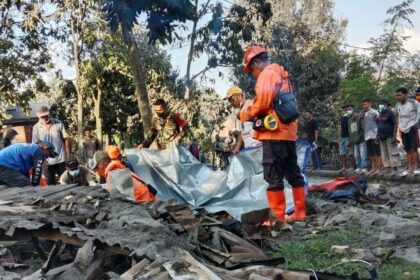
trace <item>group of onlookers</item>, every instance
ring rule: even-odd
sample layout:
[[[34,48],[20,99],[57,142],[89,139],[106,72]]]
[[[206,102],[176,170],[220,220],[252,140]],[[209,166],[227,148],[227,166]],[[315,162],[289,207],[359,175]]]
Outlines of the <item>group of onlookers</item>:
[[[420,175],[420,170],[417,169],[419,158],[418,150],[420,147],[419,130],[420,108],[420,87],[416,91],[416,98],[411,100],[408,96],[408,90],[402,87],[397,89],[395,94],[396,102],[394,108],[386,97],[377,98],[375,108],[373,108],[373,100],[367,98],[363,100],[359,112],[353,104],[344,104],[341,109],[339,136],[339,154],[342,167],[341,171],[354,171],[371,175],[377,175],[384,172],[396,175],[401,167],[400,146],[405,150],[407,157],[407,168],[399,173],[402,177],[409,174]],[[318,123],[310,111],[305,114],[306,122],[305,127],[306,139],[312,144],[312,162],[314,170],[321,168],[321,160],[318,145],[318,139],[321,132]]]

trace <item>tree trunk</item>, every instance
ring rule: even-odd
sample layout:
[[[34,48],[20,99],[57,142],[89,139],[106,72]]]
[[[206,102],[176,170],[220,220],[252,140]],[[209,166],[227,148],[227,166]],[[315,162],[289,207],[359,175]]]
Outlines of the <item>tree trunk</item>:
[[[80,62],[79,35],[75,25],[75,21],[74,14],[71,14],[70,25],[71,23],[72,46],[74,59],[74,63],[76,72],[75,86],[77,94],[77,122],[78,140],[80,140],[83,134],[83,93],[80,87]]]
[[[151,127],[152,113],[150,106],[149,99],[146,84],[146,77],[142,62],[140,58],[136,42],[133,33],[129,30],[122,24],[122,28],[123,36],[124,40],[127,45],[132,68],[135,85],[135,92],[137,97],[138,105],[142,121],[143,127],[143,133],[145,138]]]
[[[186,89],[184,97],[185,101],[190,99],[190,90],[192,81],[191,80],[191,66],[193,58],[194,50],[194,46],[196,38],[196,31],[199,18],[197,13],[198,5],[198,0],[195,0],[195,14],[191,36],[189,53],[188,54],[187,66],[186,73]]]
[[[96,77],[97,89],[97,96],[94,100],[94,111],[96,126],[96,131],[97,137],[100,143],[101,147],[105,147],[103,145],[102,124],[101,108],[102,98],[102,81],[100,76]]]
[[[380,87],[380,83],[382,79],[383,71],[385,67],[387,58],[388,58],[390,45],[393,40],[391,39],[395,36],[396,28],[398,26],[394,26],[393,30],[390,37],[388,44],[385,47],[384,53],[384,57],[380,64],[376,87],[378,91]]]

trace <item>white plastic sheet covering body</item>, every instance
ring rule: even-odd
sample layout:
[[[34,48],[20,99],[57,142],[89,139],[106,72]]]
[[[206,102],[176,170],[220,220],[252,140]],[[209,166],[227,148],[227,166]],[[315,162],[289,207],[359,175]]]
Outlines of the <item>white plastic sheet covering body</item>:
[[[160,151],[147,149],[140,150],[135,149],[125,150],[128,159],[141,179],[155,187],[158,191],[158,200],[174,199],[187,203],[193,209],[204,208],[211,213],[221,211],[225,211],[235,218],[240,220],[242,214],[259,209],[267,208],[266,189],[268,185],[263,178],[262,155],[262,147],[242,151],[237,155],[230,158],[230,165],[227,171],[215,171],[198,161],[185,147],[172,145],[170,149]],[[301,167],[304,177],[310,151],[310,145],[303,141],[297,141],[298,162]],[[294,206],[290,187],[286,182],[286,197],[288,210]]]

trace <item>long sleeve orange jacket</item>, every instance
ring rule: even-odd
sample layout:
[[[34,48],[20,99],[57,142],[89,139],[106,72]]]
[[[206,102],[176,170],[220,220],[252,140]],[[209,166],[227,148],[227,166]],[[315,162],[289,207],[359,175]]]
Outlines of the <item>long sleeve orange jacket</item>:
[[[270,114],[276,119],[279,125],[277,129],[273,131],[267,130],[254,130],[253,138],[260,140],[279,140],[296,141],[297,137],[297,129],[298,121],[296,120],[287,124],[281,122],[273,108],[273,101],[276,94],[280,91],[286,92],[291,90],[288,80],[288,72],[284,70],[283,66],[276,64],[270,64],[259,75],[255,88],[256,96],[254,97],[252,105],[247,108],[248,109],[240,112],[240,118],[241,122],[251,121],[256,118],[260,118]]]

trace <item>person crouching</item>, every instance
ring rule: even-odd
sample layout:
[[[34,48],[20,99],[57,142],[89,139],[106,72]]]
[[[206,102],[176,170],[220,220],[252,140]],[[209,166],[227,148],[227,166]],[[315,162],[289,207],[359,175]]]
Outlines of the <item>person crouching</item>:
[[[126,167],[121,161],[117,160],[112,161],[108,154],[104,150],[99,150],[94,154],[93,169],[97,172],[99,176],[105,178],[108,192],[111,192],[112,188],[116,186],[111,185],[109,178],[109,173],[114,170],[122,169],[126,169]],[[133,187],[133,194],[134,198],[137,202],[141,202],[156,201],[156,192],[151,186],[147,185],[140,179],[138,175],[130,171]]]
[[[96,184],[93,179],[91,172],[88,168],[84,166],[79,164],[78,160],[75,158],[73,158],[66,161],[66,169],[60,177],[59,182],[61,185],[72,184],[76,184],[79,186],[92,186],[96,185]]]

